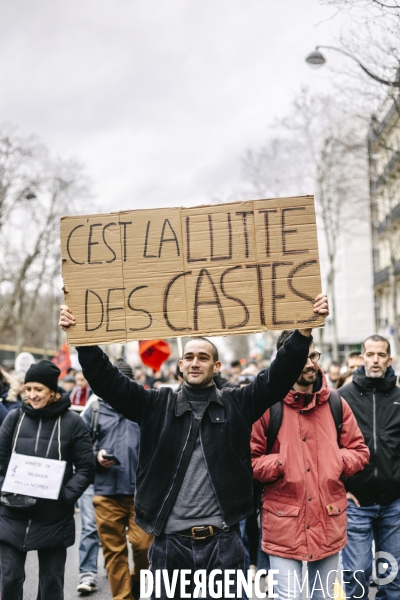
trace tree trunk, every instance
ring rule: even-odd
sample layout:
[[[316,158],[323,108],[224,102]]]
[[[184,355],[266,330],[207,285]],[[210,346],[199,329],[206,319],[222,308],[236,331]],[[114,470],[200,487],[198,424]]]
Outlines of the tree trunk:
[[[391,315],[389,312],[390,318],[389,324],[393,329],[393,343],[394,347],[392,350],[392,354],[395,355],[399,352],[399,335],[397,325],[397,290],[395,274],[395,258],[392,254],[389,266],[389,303]]]
[[[16,340],[15,359],[22,351],[24,340],[24,323],[22,317],[22,303],[20,298],[18,298],[15,308],[16,326]]]
[[[331,316],[332,320],[332,360],[338,360],[339,356],[338,344],[337,321],[336,305],[335,294],[335,278],[334,257],[329,256],[329,261],[328,286],[328,292],[331,310],[330,311]]]

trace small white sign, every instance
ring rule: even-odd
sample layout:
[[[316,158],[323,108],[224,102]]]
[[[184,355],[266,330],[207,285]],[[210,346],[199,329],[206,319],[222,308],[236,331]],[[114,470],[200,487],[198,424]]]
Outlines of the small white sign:
[[[42,498],[58,500],[66,466],[66,461],[62,461],[19,454],[14,452],[11,457],[4,482],[2,488],[3,492],[14,493]]]
[[[36,361],[34,357],[31,353],[27,352],[21,352],[16,358],[14,368],[15,366],[15,371],[20,371],[26,373],[31,365],[36,363]]]

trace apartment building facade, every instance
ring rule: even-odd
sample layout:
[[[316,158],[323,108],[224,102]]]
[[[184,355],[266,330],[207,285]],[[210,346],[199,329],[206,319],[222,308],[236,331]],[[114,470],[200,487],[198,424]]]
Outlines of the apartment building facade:
[[[370,196],[374,285],[375,325],[377,332],[389,338],[393,347],[393,354],[400,354],[400,210],[400,88],[391,89],[377,114],[372,118],[368,136],[368,145],[370,176]]]

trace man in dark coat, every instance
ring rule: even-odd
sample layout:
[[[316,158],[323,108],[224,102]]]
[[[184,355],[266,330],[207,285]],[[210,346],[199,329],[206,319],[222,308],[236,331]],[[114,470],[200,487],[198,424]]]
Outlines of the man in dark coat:
[[[156,536],[148,554],[152,573],[166,568],[171,575],[174,569],[207,570],[243,569],[244,550],[239,531],[239,522],[253,512],[250,446],[251,425],[273,404],[284,398],[300,374],[306,361],[311,340],[311,328],[293,332],[268,370],[261,372],[253,383],[243,388],[225,388],[219,392],[213,382],[213,375],[220,370],[218,351],[213,343],[203,338],[197,338],[187,343],[179,364],[185,384],[178,394],[169,389],[147,390],[130,380],[111,365],[107,356],[96,346],[78,348],[79,360],[85,376],[95,393],[127,418],[138,423],[141,428],[141,440],[135,499],[136,521],[143,530]],[[69,307],[61,306],[60,326],[65,329],[76,324]],[[326,296],[322,294],[315,299],[314,312],[324,316],[329,314]],[[161,598],[168,598],[162,581]]]
[[[352,382],[341,388],[340,392],[352,409],[370,452],[370,461],[364,470],[346,480],[347,496],[349,500],[348,514],[348,543],[342,552],[343,566],[346,571],[345,584],[347,597],[353,599],[367,599],[370,578],[372,573],[372,556],[371,545],[374,538],[377,564],[378,588],[377,599],[382,600],[398,600],[400,596],[400,578],[398,572],[400,561],[400,390],[396,385],[396,376],[391,366],[392,361],[389,342],[381,336],[375,334],[365,340],[362,350],[363,365],[355,371]]]

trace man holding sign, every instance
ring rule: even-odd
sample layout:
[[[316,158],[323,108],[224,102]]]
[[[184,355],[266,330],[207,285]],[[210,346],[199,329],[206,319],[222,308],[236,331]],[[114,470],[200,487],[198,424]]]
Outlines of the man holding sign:
[[[141,428],[141,440],[135,499],[136,521],[141,528],[155,536],[149,555],[152,573],[165,568],[171,574],[174,569],[205,570],[209,573],[216,569],[243,570],[244,548],[240,539],[239,522],[253,511],[250,445],[251,426],[272,405],[284,398],[298,378],[306,362],[312,337],[310,329],[295,330],[279,351],[270,368],[260,373],[253,383],[243,388],[217,390],[212,377],[221,367],[217,349],[213,343],[203,338],[195,338],[186,344],[179,366],[185,383],[178,394],[168,388],[146,390],[120,372],[97,346],[78,346],[79,360],[85,376],[95,393],[128,419],[138,423]],[[313,309],[315,317],[326,317],[329,313],[327,295],[318,294]],[[61,306],[60,326],[67,330],[77,323],[68,306]],[[161,581],[161,598],[167,598],[165,587]],[[181,597],[178,585],[175,597]]]

